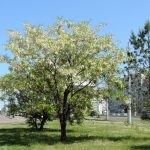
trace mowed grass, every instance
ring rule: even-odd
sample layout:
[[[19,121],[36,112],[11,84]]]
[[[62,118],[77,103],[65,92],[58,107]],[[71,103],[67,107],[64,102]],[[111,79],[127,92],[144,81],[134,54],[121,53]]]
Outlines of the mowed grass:
[[[81,125],[72,125],[74,126],[68,125],[67,128],[67,132],[68,138],[65,143],[61,143],[59,139],[60,133],[59,125],[58,121],[54,121],[47,123],[46,128],[41,132],[34,131],[29,129],[26,124],[0,124],[0,150],[146,150],[150,150],[150,126],[146,125],[134,125],[128,126],[124,124],[104,123],[97,122],[91,121],[86,121]]]

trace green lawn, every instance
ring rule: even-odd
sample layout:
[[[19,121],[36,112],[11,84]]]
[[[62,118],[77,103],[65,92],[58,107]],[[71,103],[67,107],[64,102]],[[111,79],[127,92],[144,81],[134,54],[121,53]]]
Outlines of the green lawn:
[[[67,132],[68,136],[68,140],[64,143],[59,142],[59,125],[57,121],[52,121],[54,122],[50,122],[46,125],[46,129],[42,132],[36,132],[29,129],[27,127],[25,124],[0,124],[0,150],[146,150],[150,150],[150,126],[146,125],[135,125],[129,126],[122,124],[107,123],[103,123],[91,121],[86,121],[80,126],[76,125],[72,126],[68,125],[68,130]]]

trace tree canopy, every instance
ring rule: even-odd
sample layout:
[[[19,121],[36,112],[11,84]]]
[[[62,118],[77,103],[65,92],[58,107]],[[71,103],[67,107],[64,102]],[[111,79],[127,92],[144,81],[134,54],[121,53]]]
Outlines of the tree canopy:
[[[1,62],[7,62],[10,66],[11,74],[14,74],[16,82],[11,82],[12,89],[14,90],[30,92],[33,93],[29,96],[35,96],[34,100],[51,104],[55,107],[57,116],[59,118],[61,130],[61,139],[62,141],[66,139],[66,130],[67,120],[71,121],[76,120],[80,122],[84,116],[84,112],[90,105],[93,97],[98,96],[98,92],[101,88],[99,87],[104,76],[108,78],[113,83],[120,85],[122,84],[118,77],[119,66],[124,60],[124,54],[122,50],[118,48],[116,43],[113,40],[113,35],[99,35],[97,26],[95,29],[91,29],[89,22],[85,22],[75,23],[71,21],[62,19],[58,19],[55,24],[50,26],[46,29],[42,26],[34,26],[29,24],[25,24],[25,29],[23,33],[16,31],[9,31],[9,41],[5,47],[11,52],[11,57],[1,56]],[[6,83],[11,81],[1,81]],[[107,76],[108,73],[112,75]],[[101,26],[99,26],[100,30]]]

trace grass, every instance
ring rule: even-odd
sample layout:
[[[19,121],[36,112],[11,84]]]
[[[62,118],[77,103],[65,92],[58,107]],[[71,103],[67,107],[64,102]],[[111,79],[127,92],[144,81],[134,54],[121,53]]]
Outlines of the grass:
[[[60,132],[59,128],[59,124],[56,120],[52,122],[49,122],[43,132],[38,132],[28,129],[25,124],[0,124],[0,150],[79,150],[77,149],[84,150],[146,150],[150,150],[150,126],[146,126],[134,125],[128,126],[124,124],[105,123],[101,124],[100,122],[90,121],[86,121],[81,125],[76,125],[72,126],[68,125],[67,130],[68,139],[64,144],[59,141]]]
[[[150,125],[150,120],[142,120],[141,121],[140,116],[134,117],[132,115],[132,124],[137,125]],[[109,116],[109,121],[107,122],[114,123],[120,123],[127,124],[127,117],[115,117],[111,116],[110,118]],[[99,117],[95,117],[91,119],[87,119],[89,120],[102,121],[106,121],[106,116],[103,116]]]

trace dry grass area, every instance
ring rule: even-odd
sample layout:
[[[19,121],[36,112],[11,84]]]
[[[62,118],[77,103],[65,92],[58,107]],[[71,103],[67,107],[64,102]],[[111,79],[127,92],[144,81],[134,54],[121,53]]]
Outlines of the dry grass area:
[[[0,124],[11,123],[21,123],[25,122],[25,118],[19,116],[11,117],[3,115],[0,115]]]

